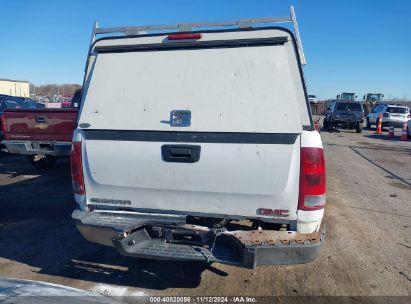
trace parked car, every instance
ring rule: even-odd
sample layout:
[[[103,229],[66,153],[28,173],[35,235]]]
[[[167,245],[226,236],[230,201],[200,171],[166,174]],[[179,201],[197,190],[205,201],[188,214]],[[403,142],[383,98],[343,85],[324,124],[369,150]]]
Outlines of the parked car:
[[[380,104],[376,105],[368,115],[366,124],[369,129],[373,125],[378,125],[380,114],[382,114],[382,127],[394,126],[395,127],[402,127],[402,125],[410,119],[410,111],[408,107],[404,106],[393,105],[387,104]]]
[[[4,139],[2,143],[10,153],[27,155],[30,162],[35,165],[46,167],[53,165],[58,157],[66,157],[70,156],[71,142],[77,116],[77,108],[58,109],[48,108],[11,108],[6,110],[2,116],[2,130],[4,134]]]
[[[227,27],[204,32],[160,33],[135,36],[114,35],[100,38],[91,46],[85,76],[89,85],[83,93],[82,105],[73,139],[71,156],[73,189],[78,207],[72,214],[79,230],[87,240],[114,247],[123,255],[143,258],[224,263],[252,268],[258,265],[307,263],[317,256],[323,240],[321,226],[326,198],[324,154],[320,134],[313,128],[296,41],[291,32],[284,28],[257,27],[249,29]],[[230,221],[240,221],[238,225],[230,226]],[[233,26],[245,23],[239,20]]]
[[[71,99],[71,108],[79,108],[80,106],[82,95],[82,89],[79,89],[75,91],[72,98]]]
[[[13,96],[9,96],[9,97],[14,99],[25,105],[28,108],[34,109],[39,108],[45,108],[45,105],[41,103],[37,102],[34,100],[30,98],[24,97]]]
[[[17,98],[13,96],[8,95],[0,94],[0,113],[3,113],[5,109],[10,109],[27,108],[27,105]]]
[[[78,108],[80,104],[82,95],[82,91],[83,90],[79,89],[75,91],[71,99],[66,100],[61,103],[61,107],[64,108]]]
[[[308,95],[308,101],[311,103],[318,103],[318,100],[316,96],[314,95]]]
[[[408,119],[407,126],[407,135],[410,139],[411,137],[411,118],[409,121]]]
[[[61,108],[70,108],[72,103],[71,102],[70,100],[66,101],[61,102]]]
[[[17,100],[15,97],[7,95],[0,94],[0,118],[2,117],[5,110],[10,109],[26,108],[26,105]],[[4,134],[0,127],[0,142],[4,139]],[[4,146],[0,143],[1,145],[1,149]]]
[[[18,101],[19,100],[27,106],[27,108],[35,109],[39,109],[47,107],[44,104],[37,102],[34,100],[30,98],[27,98],[17,97]]]
[[[340,126],[345,129],[355,129],[357,133],[361,133],[363,128],[363,119],[364,111],[361,103],[353,101],[339,99],[341,100],[335,100],[327,110],[324,120],[323,124],[324,128],[331,129],[336,128]]]

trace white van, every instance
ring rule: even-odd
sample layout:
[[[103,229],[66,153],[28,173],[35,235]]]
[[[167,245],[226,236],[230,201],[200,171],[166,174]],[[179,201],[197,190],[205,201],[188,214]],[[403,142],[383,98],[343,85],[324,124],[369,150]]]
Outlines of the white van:
[[[93,35],[120,31],[127,34],[93,39],[87,64],[82,101],[72,147],[72,169],[73,187],[78,208],[72,215],[81,234],[90,241],[115,247],[122,255],[155,259],[218,262],[252,268],[258,265],[302,263],[312,261],[317,255],[324,237],[320,224],[323,217],[326,194],[324,155],[320,135],[313,127],[301,65],[302,48],[290,30],[279,27],[255,27],[257,23],[295,22],[293,11],[290,18],[269,18],[171,25],[130,27],[106,29],[94,27]]]

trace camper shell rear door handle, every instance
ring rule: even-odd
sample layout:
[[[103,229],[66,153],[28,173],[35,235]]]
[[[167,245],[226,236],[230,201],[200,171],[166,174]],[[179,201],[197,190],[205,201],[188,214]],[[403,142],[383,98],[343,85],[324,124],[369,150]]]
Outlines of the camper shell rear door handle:
[[[167,162],[193,163],[198,162],[200,158],[201,146],[197,145],[163,145],[161,148],[162,156],[163,160]]]

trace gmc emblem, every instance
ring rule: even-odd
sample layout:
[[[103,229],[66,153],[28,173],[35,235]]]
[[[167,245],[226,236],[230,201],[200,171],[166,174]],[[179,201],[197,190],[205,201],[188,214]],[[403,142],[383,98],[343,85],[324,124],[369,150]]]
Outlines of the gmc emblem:
[[[257,210],[257,214],[260,215],[283,217],[288,217],[289,215],[289,210],[276,209],[260,208],[258,209]]]

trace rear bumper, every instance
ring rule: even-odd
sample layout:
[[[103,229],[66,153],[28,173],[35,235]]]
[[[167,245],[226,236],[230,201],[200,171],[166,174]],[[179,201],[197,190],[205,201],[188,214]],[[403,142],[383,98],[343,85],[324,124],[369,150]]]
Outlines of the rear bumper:
[[[361,119],[352,119],[346,118],[348,119],[335,119],[334,118],[333,123],[338,124],[354,124],[361,123],[364,121]]]
[[[42,141],[32,141],[10,140],[5,140],[1,142],[6,146],[9,153],[28,155],[42,155],[65,156],[70,156],[71,142]]]
[[[112,212],[98,211],[88,212],[75,210],[72,215],[77,227],[82,235],[89,241],[114,247],[123,255],[133,257],[164,260],[212,262],[216,262],[248,268],[254,268],[260,265],[287,264],[297,264],[311,262],[316,258],[324,241],[325,231],[304,234],[291,231],[254,230],[228,231],[224,229],[215,229],[185,224],[185,216],[177,216],[155,215],[126,212]]]
[[[383,119],[382,124],[382,126],[386,127],[391,126],[398,127],[402,127],[405,122],[406,124],[407,120],[401,120],[387,119]]]

